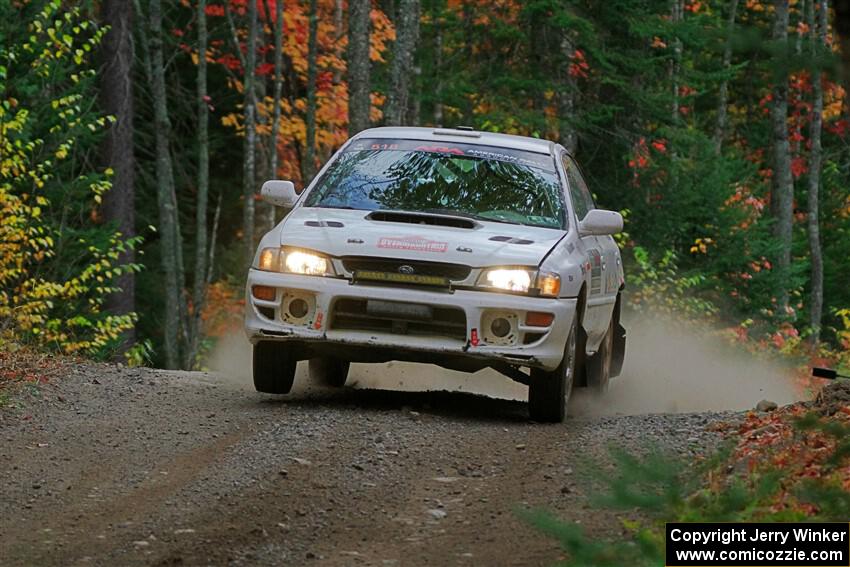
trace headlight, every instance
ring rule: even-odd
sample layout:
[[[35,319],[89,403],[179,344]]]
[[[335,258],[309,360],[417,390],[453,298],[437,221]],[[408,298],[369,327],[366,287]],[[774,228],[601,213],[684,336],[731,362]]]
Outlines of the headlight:
[[[335,276],[331,260],[327,256],[304,250],[281,248],[264,248],[260,253],[257,267],[261,270],[319,276]]]
[[[523,269],[497,268],[484,271],[479,279],[479,285],[517,292],[526,292],[530,289],[533,276],[533,272]]]
[[[478,280],[478,286],[522,293],[526,293],[536,290],[539,295],[549,297],[557,297],[560,291],[560,278],[558,274],[521,268],[492,268],[483,271]]]
[[[283,250],[284,257],[281,266],[285,272],[308,275],[332,275],[331,263],[327,257],[321,256],[313,253],[297,250]]]

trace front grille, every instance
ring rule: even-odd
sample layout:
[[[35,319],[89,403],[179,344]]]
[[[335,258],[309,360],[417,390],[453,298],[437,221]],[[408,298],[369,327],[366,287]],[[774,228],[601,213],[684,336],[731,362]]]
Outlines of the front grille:
[[[413,269],[413,273],[417,275],[442,277],[454,281],[463,281],[470,275],[471,267],[460,264],[405,260],[401,259],[389,259],[369,257],[358,257],[351,256],[341,258],[346,271],[351,273],[359,271],[387,272],[392,273],[410,273],[407,271],[403,272],[399,269],[403,266],[408,266]]]
[[[441,337],[462,340],[466,340],[466,319],[464,311],[458,308],[444,307],[432,307],[432,319],[425,320],[413,318],[394,317],[369,313],[367,307],[368,300],[364,299],[344,298],[336,301],[332,307],[330,329],[335,330],[354,330],[371,331],[391,334],[415,336]]]

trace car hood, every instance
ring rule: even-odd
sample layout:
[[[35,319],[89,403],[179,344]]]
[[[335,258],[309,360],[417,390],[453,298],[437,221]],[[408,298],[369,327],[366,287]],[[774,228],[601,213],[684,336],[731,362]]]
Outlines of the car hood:
[[[538,266],[552,248],[565,234],[563,230],[478,220],[474,220],[475,228],[466,228],[375,219],[375,213],[369,219],[371,211],[304,207],[298,207],[287,216],[281,228],[281,245],[311,249],[335,256],[365,256],[456,263],[479,267],[503,265]]]

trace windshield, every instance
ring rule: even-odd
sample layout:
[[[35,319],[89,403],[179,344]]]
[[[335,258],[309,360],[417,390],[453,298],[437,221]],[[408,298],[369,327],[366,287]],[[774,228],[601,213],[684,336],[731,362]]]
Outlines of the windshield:
[[[492,221],[564,229],[566,217],[558,177],[550,156],[536,153],[468,144],[435,145],[431,142],[408,140],[358,140],[337,157],[306,199],[304,206],[366,210],[396,210],[458,215]]]

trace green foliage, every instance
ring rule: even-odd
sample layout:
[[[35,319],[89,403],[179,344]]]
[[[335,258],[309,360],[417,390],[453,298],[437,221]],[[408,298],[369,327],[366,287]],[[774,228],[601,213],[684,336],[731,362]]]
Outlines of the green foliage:
[[[710,460],[697,466],[656,451],[638,457],[621,450],[611,450],[617,474],[594,475],[605,480],[608,489],[596,504],[637,513],[640,521],[622,521],[629,534],[624,540],[603,540],[587,535],[578,525],[564,522],[545,511],[518,511],[520,516],[541,531],[557,540],[568,555],[568,559],[559,565],[567,567],[612,567],[621,565],[664,566],[664,523],[669,522],[718,522],[845,521],[850,513],[850,494],[831,473],[846,465],[850,456],[850,426],[838,421],[810,414],[794,423],[799,432],[819,432],[836,442],[822,473],[814,478],[790,479],[786,470],[769,466],[753,473],[735,466],[727,477],[716,480],[729,468],[730,452],[724,449]],[[800,505],[796,507],[776,506],[777,498],[790,486],[792,495]]]
[[[92,356],[107,356],[124,331],[133,327],[136,315],[113,316],[103,310],[105,298],[116,289],[114,282],[122,274],[140,269],[138,265],[121,265],[118,254],[139,244],[139,239],[127,239],[95,221],[97,206],[110,186],[109,171],[98,172],[90,165],[101,134],[110,120],[97,114],[88,98],[94,77],[91,59],[105,32],[83,18],[78,9],[63,9],[60,1],[27,5],[19,10],[0,6],[0,20],[9,37],[0,49],[0,212],[0,345],[13,342]]]
[[[630,305],[638,311],[651,311],[669,314],[679,314],[694,318],[716,315],[718,309],[710,301],[703,299],[695,292],[706,283],[706,276],[702,274],[683,275],[677,264],[676,253],[668,249],[659,260],[653,260],[646,249],[637,245],[633,250],[635,265],[629,272],[629,282],[630,290],[627,296]]]

